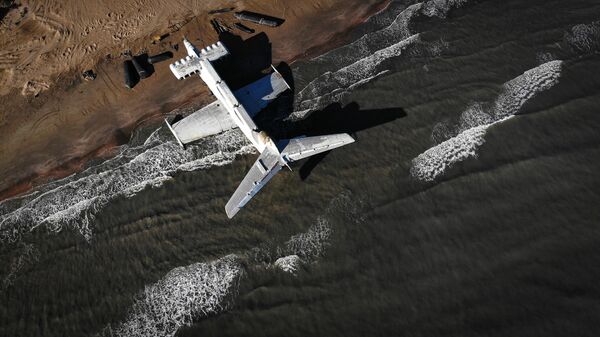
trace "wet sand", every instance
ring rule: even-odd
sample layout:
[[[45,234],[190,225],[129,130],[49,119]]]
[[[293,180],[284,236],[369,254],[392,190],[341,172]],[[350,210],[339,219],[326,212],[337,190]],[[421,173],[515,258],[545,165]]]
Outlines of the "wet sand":
[[[146,50],[150,55],[166,50],[174,51],[174,60],[185,55],[182,47],[176,52],[171,46],[180,43],[184,35],[199,46],[217,42],[218,36],[210,26],[207,10],[231,5],[216,1],[203,2],[185,1],[175,9],[157,1],[147,0],[129,4],[93,4],[74,2],[23,2],[3,19],[0,60],[0,114],[0,200],[25,192],[37,184],[81,170],[90,159],[112,155],[116,146],[127,142],[132,131],[143,123],[158,123],[164,114],[180,108],[200,107],[211,100],[199,77],[178,82],[169,72],[167,62],[157,64],[153,75],[130,90],[123,85],[122,62],[126,58],[120,54],[129,48],[135,54]],[[234,4],[237,10],[245,9],[265,13],[286,19],[279,28],[256,27],[257,33],[265,31],[273,45],[273,63],[288,62],[313,56],[344,42],[344,32],[385,7],[387,1],[376,0],[345,2],[337,0],[320,0],[300,3],[289,1],[265,1],[239,2]],[[84,81],[80,74],[87,69],[93,69],[97,74],[95,81]],[[169,33],[168,37],[156,44],[151,43],[152,36]],[[231,14],[218,16],[229,25],[235,22]],[[251,35],[235,31],[245,39]]]

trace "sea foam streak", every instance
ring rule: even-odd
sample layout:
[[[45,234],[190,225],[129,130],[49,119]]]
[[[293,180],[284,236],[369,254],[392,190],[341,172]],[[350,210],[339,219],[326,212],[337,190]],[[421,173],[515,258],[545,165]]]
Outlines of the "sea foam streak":
[[[330,222],[331,218],[344,219],[348,225],[361,226],[365,220],[365,204],[362,200],[352,198],[350,192],[343,192],[331,201],[324,215],[318,217],[316,223],[309,228],[306,232],[294,235],[285,243],[283,247],[278,247],[277,254],[279,256],[285,255],[275,261],[274,266],[291,273],[295,273],[299,266],[304,263],[310,263],[316,261],[324,255],[329,246],[333,232],[333,228]],[[343,213],[333,216],[331,215],[336,212]]]
[[[145,287],[136,298],[125,320],[115,326],[109,325],[97,335],[107,337],[118,336],[129,337],[146,336],[151,337],[174,336],[181,327],[190,325],[201,318],[227,310],[235,299],[240,284],[247,273],[264,272],[268,270],[258,256],[267,255],[273,253],[257,247],[238,255],[228,255],[211,262],[203,262],[175,268],[158,281]],[[296,274],[303,263],[315,262],[323,255],[332,235],[332,229],[328,218],[331,212],[343,212],[350,221],[363,221],[361,203],[351,199],[349,193],[344,192],[331,201],[324,214],[318,217],[316,223],[305,232],[294,235],[286,242],[275,250],[278,257],[271,267],[275,267],[292,274]]]
[[[40,255],[39,250],[32,244],[22,244],[19,248],[19,255],[12,259],[9,270],[8,274],[3,277],[2,284],[0,285],[0,289],[4,290],[11,286],[14,280],[23,268],[38,262]]]
[[[240,134],[234,131],[219,136],[183,151],[171,140],[162,139],[159,132],[155,132],[142,146],[132,147],[124,146],[118,156],[82,173],[47,184],[29,195],[0,203],[0,242],[17,242],[24,233],[43,225],[49,232],[59,232],[67,227],[77,230],[87,240],[91,240],[94,215],[111,200],[119,196],[130,197],[148,186],[158,187],[176,171],[188,171],[229,163],[236,155],[254,152]],[[390,13],[396,16],[392,23],[380,30],[367,34],[353,43],[322,56],[323,60],[344,55],[349,57],[342,68],[319,76],[298,93],[296,112],[291,115],[291,119],[304,117],[309,111],[321,108],[334,101],[340,100],[357,87],[369,82],[389,71],[379,67],[385,60],[400,55],[404,49],[421,41],[418,34],[411,34],[408,28],[411,18],[416,14],[429,15],[447,12],[457,1],[436,1],[432,0],[407,7],[399,13]],[[433,55],[439,54],[440,44],[433,43],[431,47]]]
[[[172,174],[178,171],[190,171],[231,162],[238,155],[255,151],[237,130],[230,131],[191,146],[184,150],[166,135],[162,136],[158,129],[140,146],[123,146],[117,156],[75,175],[47,184],[29,195],[0,203],[0,242],[11,242],[18,241],[24,233],[43,225],[49,232],[59,232],[66,227],[76,229],[87,240],[92,239],[92,222],[95,214],[111,200],[119,196],[130,197],[148,186],[158,187],[166,180],[171,179]]]
[[[299,257],[306,261],[314,260],[322,255],[329,241],[332,231],[331,227],[328,221],[325,217],[319,217],[316,224],[310,227],[307,232],[294,235],[285,243],[286,251],[292,253],[291,255],[294,255]]]
[[[506,119],[518,113],[525,103],[537,94],[552,87],[557,83],[561,73],[562,61],[557,60],[546,63],[527,71],[523,74],[504,84],[504,90],[493,103],[491,110],[486,112],[481,103],[475,103],[462,114],[457,128],[460,132],[451,138],[429,149],[412,160],[411,175],[418,180],[427,181],[433,181],[455,164],[468,158],[477,156],[477,149],[485,142],[484,137],[489,127]]]
[[[290,255],[279,258],[274,262],[274,266],[278,268],[279,268],[285,272],[293,274],[297,274],[296,273],[300,266],[302,261],[298,255],[292,254],[294,255]]]
[[[566,43],[571,48],[576,52],[585,55],[600,50],[600,21],[595,21],[595,22],[584,24],[579,24],[572,27],[569,31],[565,33],[563,39]]]
[[[466,0],[431,0],[424,3],[422,10],[423,13],[428,16],[435,16],[441,18],[446,18],[449,11],[453,8],[460,7],[468,2]]]
[[[408,27],[413,16],[419,12],[423,5],[421,2],[402,9],[399,13],[383,11],[380,15],[385,17],[396,15],[391,23],[380,29],[366,34],[354,41],[348,44],[311,59],[311,64],[318,63],[334,64],[340,67],[346,66],[359,60],[381,49],[396,43],[412,35]]]
[[[431,0],[413,4],[400,10],[400,12],[390,12],[389,9],[370,19],[388,21],[387,17],[395,15],[391,23],[384,27],[376,31],[364,35],[351,43],[318,56],[312,59],[310,63],[320,63],[335,64],[341,67],[351,64],[381,49],[389,46],[409,37],[415,34],[410,31],[409,26],[412,18],[419,15],[445,17],[450,10],[454,7],[459,7],[468,2],[465,0]]]
[[[187,266],[173,269],[164,277],[156,283],[146,286],[139,299],[135,301],[126,320],[114,329],[108,328],[102,333],[107,336],[139,337],[144,336],[174,336],[178,329],[192,323],[196,318],[220,312],[226,309],[229,303],[227,299],[235,296],[243,270],[240,259],[234,255],[230,255],[209,263],[197,263]]]
[[[392,57],[399,56],[405,48],[419,40],[419,35],[415,34],[403,40],[388,47],[379,50],[371,55],[360,60],[352,64],[334,72],[327,72],[311,82],[303,89],[299,92],[298,96],[299,102],[296,106],[296,111],[304,111],[317,109],[325,107],[329,103],[335,101],[340,100],[341,96],[349,92],[358,86],[368,82],[387,72],[376,69],[382,62]]]
[[[372,81],[387,73],[389,69],[380,69],[383,62],[391,58],[401,56],[404,50],[410,47],[419,48],[414,55],[437,57],[444,50],[448,48],[448,44],[442,40],[426,43],[422,42],[419,33],[412,33],[409,28],[410,21],[417,15],[444,17],[451,8],[464,4],[465,0],[458,1],[448,0],[433,0],[412,5],[397,13],[395,19],[387,26],[374,32],[368,33],[357,40],[347,45],[336,49],[313,59],[312,63],[325,63],[339,65],[340,69],[327,71],[314,79],[298,92],[295,107],[295,111],[289,118],[294,119],[302,119],[312,111],[324,108],[330,103],[343,100],[355,88]]]

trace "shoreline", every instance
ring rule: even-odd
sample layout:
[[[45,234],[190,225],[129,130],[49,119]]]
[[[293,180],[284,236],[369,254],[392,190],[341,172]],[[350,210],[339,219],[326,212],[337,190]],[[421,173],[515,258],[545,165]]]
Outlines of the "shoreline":
[[[198,83],[188,79],[188,85],[182,85],[182,81],[173,82],[175,87],[169,91],[161,90],[161,84],[170,73],[164,64],[159,64],[154,75],[140,83],[130,92],[117,88],[120,76],[121,59],[104,60],[100,59],[96,66],[98,77],[95,81],[87,82],[76,78],[76,71],[66,75],[57,81],[56,86],[50,89],[48,95],[39,99],[30,99],[31,105],[37,104],[42,108],[53,103],[61,97],[73,100],[74,92],[95,90],[103,96],[116,95],[115,101],[110,101],[111,97],[103,97],[107,110],[102,111],[104,106],[100,106],[99,111],[90,111],[91,116],[82,125],[89,127],[104,123],[104,128],[94,133],[83,132],[87,139],[74,140],[74,144],[68,143],[69,139],[63,139],[62,143],[68,144],[72,147],[68,153],[61,152],[62,149],[51,149],[54,144],[52,136],[41,135],[39,140],[47,142],[40,147],[58,155],[45,160],[30,160],[29,174],[20,177],[0,187],[0,201],[20,196],[49,181],[59,179],[81,171],[92,160],[109,158],[113,156],[117,147],[127,143],[132,132],[142,125],[158,124],[164,115],[181,108],[199,108],[209,103],[207,90],[197,78]],[[290,63],[314,57],[340,46],[347,41],[350,31],[384,9],[389,5],[390,0],[374,0],[367,6],[360,4],[354,4],[358,13],[350,22],[343,16],[336,12],[338,25],[343,22],[344,27],[330,30],[316,38],[297,30],[296,37],[289,33],[290,29],[296,28],[310,19],[303,17],[293,17],[280,27],[266,32],[273,46],[273,63],[284,62]],[[198,16],[190,19],[170,37],[176,42],[182,35],[186,35],[196,43],[207,41],[206,35],[211,36],[212,31],[202,25],[208,21]],[[134,106],[118,106],[123,101],[128,101],[127,96],[132,92],[138,96],[138,100],[131,100]],[[303,51],[296,46],[290,49],[290,45],[298,42],[306,44],[310,42]],[[115,123],[105,122],[110,117],[117,117]],[[0,174],[6,176],[9,171],[5,168]],[[75,104],[81,103],[86,100],[75,99]],[[165,41],[160,48],[173,41]],[[131,111],[144,113],[134,115]],[[91,144],[95,144],[95,148],[89,149]],[[131,119],[123,121],[123,116]],[[242,34],[245,39],[250,36]],[[173,60],[179,57],[180,51]],[[110,116],[103,116],[105,112]]]

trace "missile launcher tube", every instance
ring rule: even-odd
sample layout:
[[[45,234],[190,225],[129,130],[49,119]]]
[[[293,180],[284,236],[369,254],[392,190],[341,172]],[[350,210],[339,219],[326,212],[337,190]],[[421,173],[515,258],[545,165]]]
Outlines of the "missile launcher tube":
[[[267,16],[256,13],[247,12],[245,11],[241,11],[243,12],[238,12],[233,15],[238,19],[247,21],[262,25],[270,26],[271,27],[275,27],[277,26],[281,23]]]

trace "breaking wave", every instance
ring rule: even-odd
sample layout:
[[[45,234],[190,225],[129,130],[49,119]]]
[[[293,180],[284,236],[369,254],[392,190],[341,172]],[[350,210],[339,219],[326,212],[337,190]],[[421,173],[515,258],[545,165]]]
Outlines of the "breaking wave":
[[[279,258],[274,262],[274,266],[281,269],[283,271],[288,273],[295,274],[299,268],[302,262],[302,261],[298,255],[290,255],[283,257]]]
[[[173,269],[163,278],[157,282],[146,287],[134,303],[126,320],[113,330],[110,326],[103,331],[102,335],[109,336],[135,337],[140,336],[166,336],[173,337],[180,327],[191,325],[196,318],[225,311],[237,292],[239,281],[243,274],[243,269],[240,259],[234,255],[230,255],[209,263],[197,263],[187,266]]]
[[[445,18],[447,14],[452,8],[459,7],[467,3],[467,0],[431,0],[429,1],[421,2],[405,7],[383,11],[382,13],[370,19],[372,21],[378,21],[387,25],[382,28],[364,35],[351,43],[320,55],[312,59],[310,63],[324,63],[329,65],[334,64],[342,67],[355,62],[381,49],[396,43],[413,35],[409,28],[412,18],[418,15],[433,16]]]
[[[423,5],[422,9],[422,13],[430,17],[435,16],[441,18],[446,18],[449,11],[453,8],[460,7],[467,3],[467,0],[429,0],[431,1],[426,1]]]
[[[592,53],[600,50],[600,21],[596,21],[588,24],[579,24],[572,27],[569,31],[565,33],[563,39],[569,47],[577,53],[586,54]]]
[[[238,255],[231,254],[211,262],[196,263],[173,269],[158,281],[145,287],[134,300],[125,320],[115,326],[109,325],[100,332],[97,336],[121,336],[126,337],[150,336],[155,337],[174,336],[181,327],[190,325],[199,319],[225,311],[233,304],[244,276],[249,273],[264,272],[273,266],[291,274],[296,274],[301,265],[317,261],[325,252],[330,243],[332,228],[328,219],[332,212],[343,212],[353,221],[362,221],[364,216],[360,207],[361,203],[352,199],[348,193],[344,192],[331,201],[324,214],[318,217],[316,223],[305,232],[294,235],[282,245],[273,250],[257,247]],[[264,258],[268,255],[273,255],[274,264],[264,264]]]
[[[440,138],[440,133],[447,132],[450,138],[427,150],[412,160],[411,176],[416,179],[424,181],[433,181],[444,173],[447,169],[468,158],[477,156],[477,150],[485,141],[484,137],[489,127],[517,114],[526,102],[541,92],[549,89],[558,83],[563,63],[558,60],[549,62],[529,70],[503,85],[504,90],[490,106],[489,110],[482,102],[474,103],[461,114],[458,124],[454,127],[442,124],[435,127],[431,137],[436,140]]]
[[[382,62],[392,57],[398,56],[410,45],[419,41],[419,35],[415,34],[403,40],[388,47],[379,50],[369,56],[341,69],[334,72],[327,72],[311,82],[303,89],[299,92],[298,97],[299,102],[295,109],[299,111],[308,111],[325,107],[329,103],[341,99],[343,95],[349,92],[355,88],[376,78],[386,73],[386,70],[379,71],[377,68]]]
[[[392,22],[380,29],[366,34],[351,43],[325,53],[312,59],[310,64],[319,63],[323,63],[329,65],[337,65],[341,67],[346,66],[359,60],[381,49],[396,43],[412,35],[409,29],[409,24],[412,17],[419,12],[423,5],[422,3],[418,3],[405,8],[400,8],[398,13],[384,11],[379,15],[388,17],[389,16],[393,17]]]
[[[449,168],[455,164],[468,158],[477,156],[477,150],[484,142],[484,137],[487,130],[493,123],[488,124],[470,128],[462,132],[458,135],[436,146],[429,149],[413,160],[411,171],[411,175],[417,179],[427,181],[433,181],[444,173]]]
[[[120,196],[130,197],[149,186],[156,187],[169,180],[176,171],[191,171],[229,163],[238,155],[254,152],[254,150],[236,129],[208,139],[183,150],[160,128],[155,131],[139,146],[122,145],[118,155],[97,165],[91,167],[80,173],[41,186],[38,190],[22,197],[7,200],[0,203],[0,242],[14,242],[20,240],[23,234],[43,225],[50,232],[59,232],[65,228],[77,230],[88,242],[92,237],[92,227],[94,216],[111,200]]]
[[[382,69],[382,65],[386,60],[400,56],[408,47],[415,48],[407,55],[416,56],[437,57],[450,46],[442,39],[431,42],[423,42],[420,37],[420,33],[412,33],[409,27],[411,20],[418,15],[445,17],[450,9],[464,4],[467,0],[432,0],[415,4],[402,9],[399,13],[390,13],[396,17],[391,23],[379,30],[364,35],[352,43],[333,50],[311,60],[312,64],[336,64],[340,69],[327,71],[316,77],[298,92],[295,107],[295,112],[291,115],[291,119],[302,119],[312,111],[320,109],[335,101],[341,101],[356,88],[374,80],[389,72],[389,69]]]
[[[307,232],[292,236],[285,244],[287,251],[292,253],[307,261],[315,259],[323,254],[325,249],[328,244],[332,231],[328,221],[324,217],[319,217],[315,225],[311,226]]]

